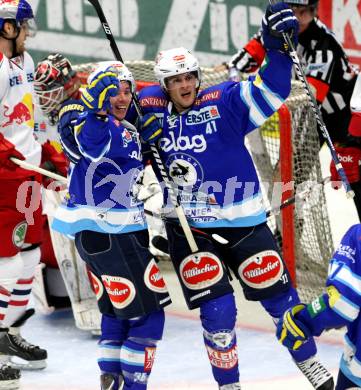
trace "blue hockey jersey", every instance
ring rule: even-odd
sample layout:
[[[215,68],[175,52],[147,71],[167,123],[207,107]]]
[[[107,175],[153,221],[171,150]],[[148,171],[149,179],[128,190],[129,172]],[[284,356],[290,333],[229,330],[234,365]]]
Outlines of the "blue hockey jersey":
[[[86,113],[85,117],[75,129],[75,138],[81,154],[80,160],[74,165],[70,177],[69,191],[64,204],[59,207],[55,216],[52,228],[62,233],[72,235],[83,230],[89,230],[108,233],[126,233],[146,228],[143,204],[137,200],[137,192],[141,183],[144,169],[138,136],[135,127],[125,121],[120,122],[110,115],[104,121],[92,113]]]
[[[351,227],[344,236],[335,252],[333,257],[330,262],[327,283],[328,286],[335,286],[341,295],[341,297],[332,308],[338,314],[345,319],[347,330],[345,337],[345,349],[341,360],[340,367],[343,373],[355,383],[361,387],[361,320],[360,316],[361,298],[361,223]]]
[[[245,135],[264,123],[283,103],[290,93],[291,71],[292,61],[288,55],[277,51],[270,50],[258,74],[241,83],[225,82],[203,90],[199,93],[193,107],[179,115],[174,109],[165,92],[158,86],[144,88],[139,95],[140,103],[145,113],[154,113],[162,122],[163,132],[158,147],[169,174],[178,187],[180,200],[191,225],[200,228],[253,226],[265,222],[266,216],[259,181],[252,159],[245,145]]]

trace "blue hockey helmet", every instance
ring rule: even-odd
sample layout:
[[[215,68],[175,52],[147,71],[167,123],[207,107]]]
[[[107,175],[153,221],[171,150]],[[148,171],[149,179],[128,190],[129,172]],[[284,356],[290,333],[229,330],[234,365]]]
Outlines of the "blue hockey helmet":
[[[36,30],[33,11],[31,5],[25,0],[0,0],[0,30],[2,30],[6,20],[15,21],[18,28],[26,22],[30,35],[34,35]]]

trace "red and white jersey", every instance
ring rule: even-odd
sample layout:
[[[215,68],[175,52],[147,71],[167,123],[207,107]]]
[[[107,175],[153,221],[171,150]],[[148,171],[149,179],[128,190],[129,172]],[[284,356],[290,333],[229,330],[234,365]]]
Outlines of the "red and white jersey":
[[[34,137],[34,92],[33,88],[34,70],[34,64],[30,55],[26,52],[21,56],[9,59],[1,52],[0,55],[0,130],[8,141],[12,143],[20,153],[22,153],[28,163],[39,166],[41,159],[41,147]],[[19,178],[29,176],[29,171],[19,168],[15,171],[10,171],[5,168],[0,168],[0,178]]]
[[[50,141],[59,145],[60,148],[59,135],[57,129],[57,124],[53,125],[50,122],[47,116],[43,114],[38,104],[35,104],[34,115],[34,135],[36,140],[41,144],[43,144],[49,140]]]

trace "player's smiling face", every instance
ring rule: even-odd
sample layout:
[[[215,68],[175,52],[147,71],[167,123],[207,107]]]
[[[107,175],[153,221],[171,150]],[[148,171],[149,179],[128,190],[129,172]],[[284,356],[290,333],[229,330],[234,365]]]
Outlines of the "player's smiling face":
[[[127,111],[132,100],[131,88],[130,87],[129,83],[126,81],[121,81],[119,84],[119,88],[118,95],[110,98],[110,102],[112,107],[112,114],[119,120],[123,120],[126,115]]]
[[[178,75],[170,77],[166,80],[167,91],[174,105],[178,112],[182,112],[192,106],[196,98],[198,81],[194,73],[186,73],[184,74]]]

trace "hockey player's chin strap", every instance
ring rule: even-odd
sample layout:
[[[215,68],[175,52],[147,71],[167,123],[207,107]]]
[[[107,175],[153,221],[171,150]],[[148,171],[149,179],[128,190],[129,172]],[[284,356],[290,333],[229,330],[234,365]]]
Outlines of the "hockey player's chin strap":
[[[12,23],[15,28],[17,32],[15,38],[9,38],[4,35],[4,31],[1,31],[1,37],[9,41],[12,41],[12,53],[11,58],[18,56],[18,54],[16,50],[16,41],[20,34],[21,29],[17,26],[16,21],[12,20],[6,20],[11,23]]]

